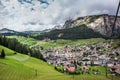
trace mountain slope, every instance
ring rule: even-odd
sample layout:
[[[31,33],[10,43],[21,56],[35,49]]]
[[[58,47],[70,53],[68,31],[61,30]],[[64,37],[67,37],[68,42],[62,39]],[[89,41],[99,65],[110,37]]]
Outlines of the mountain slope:
[[[71,28],[84,24],[89,28],[93,29],[94,31],[98,32],[104,36],[105,37],[111,37],[112,35],[117,36],[119,36],[120,34],[120,17],[119,15],[117,19],[116,26],[115,25],[114,30],[112,30],[115,17],[115,16],[110,15],[106,14],[102,14],[104,15],[96,15],[90,16],[80,17],[74,20],[67,20],[63,26],[63,29]]]
[[[118,16],[116,24],[116,25],[113,29],[113,25],[115,17],[115,16],[104,14],[100,15],[95,15],[91,16],[79,17],[77,19],[73,20],[71,19],[66,21],[64,25],[60,28],[54,30],[54,29],[51,31],[36,37],[36,39],[43,39],[47,38],[54,39],[81,39],[96,38],[96,37],[98,38],[102,37],[107,38],[116,38],[120,36],[120,16]]]
[[[82,24],[84,25],[80,25],[72,28],[60,29],[56,29],[51,31],[47,33],[45,33],[42,35],[37,36],[36,38],[38,39],[42,39],[49,38],[54,40],[55,39],[69,39],[73,40],[78,39],[82,39],[95,38],[103,37],[102,36],[100,33],[96,32],[90,28],[89,29],[86,25]]]

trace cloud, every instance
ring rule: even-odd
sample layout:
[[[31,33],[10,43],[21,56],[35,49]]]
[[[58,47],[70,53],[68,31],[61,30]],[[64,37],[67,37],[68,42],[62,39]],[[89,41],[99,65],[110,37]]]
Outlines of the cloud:
[[[0,28],[6,27],[7,28],[21,31],[32,30],[40,30],[47,29],[53,27],[58,24],[64,24],[64,23],[67,19],[74,18],[74,19],[81,16],[91,15],[100,14],[105,14],[105,13],[109,14],[114,15],[116,11],[118,3],[119,0],[84,0],[0,0]]]

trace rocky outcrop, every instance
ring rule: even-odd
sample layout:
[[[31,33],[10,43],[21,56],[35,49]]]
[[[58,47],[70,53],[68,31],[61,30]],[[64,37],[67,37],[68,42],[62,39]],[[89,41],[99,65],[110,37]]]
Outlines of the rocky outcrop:
[[[80,17],[74,20],[67,20],[63,26],[63,29],[73,28],[74,27],[84,24],[89,28],[93,29],[94,31],[98,32],[104,36],[105,37],[116,37],[120,35],[120,16],[118,16],[116,23],[116,25],[113,29],[113,25],[115,17],[115,16],[104,14],[102,15],[98,15],[90,16]]]

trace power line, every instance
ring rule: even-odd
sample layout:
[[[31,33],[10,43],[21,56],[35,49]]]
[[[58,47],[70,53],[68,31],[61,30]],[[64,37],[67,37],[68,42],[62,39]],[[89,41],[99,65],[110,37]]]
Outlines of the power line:
[[[116,24],[117,19],[120,6],[120,0],[119,1],[119,2],[116,14],[115,18],[112,29],[112,33],[114,36],[114,32]]]

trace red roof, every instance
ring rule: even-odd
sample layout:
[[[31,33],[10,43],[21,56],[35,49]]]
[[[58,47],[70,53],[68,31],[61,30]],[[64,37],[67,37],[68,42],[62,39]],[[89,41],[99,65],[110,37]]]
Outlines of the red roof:
[[[65,66],[65,70],[66,69],[70,72],[75,72],[75,67],[71,67]]]

